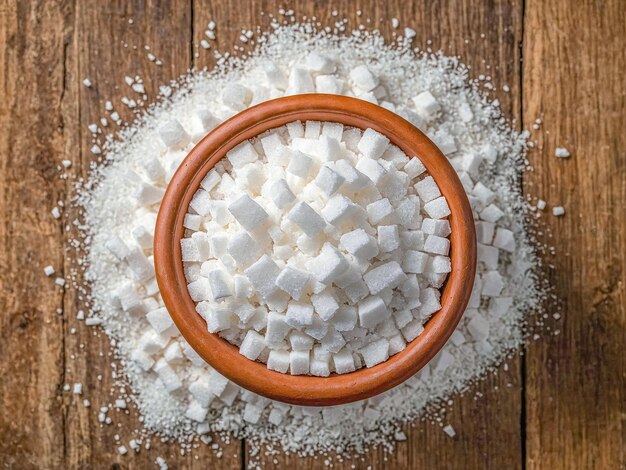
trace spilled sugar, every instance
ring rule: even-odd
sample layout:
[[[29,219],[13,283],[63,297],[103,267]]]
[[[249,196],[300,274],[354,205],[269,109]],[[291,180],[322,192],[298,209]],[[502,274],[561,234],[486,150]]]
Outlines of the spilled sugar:
[[[468,79],[468,69],[455,58],[438,55],[417,56],[406,46],[386,45],[380,36],[363,32],[358,36],[338,36],[316,32],[311,25],[281,26],[260,39],[258,49],[245,60],[231,59],[210,73],[200,72],[184,77],[176,92],[105,144],[105,164],[94,167],[90,180],[79,188],[77,202],[84,210],[85,279],[89,282],[91,310],[90,318],[101,318],[103,330],[113,339],[146,428],[163,436],[182,439],[209,430],[248,439],[254,455],[264,446],[305,455],[335,450],[338,454],[362,452],[369,446],[378,444],[391,450],[396,440],[403,440],[402,425],[419,417],[432,407],[436,407],[496,366],[523,341],[523,327],[526,316],[537,307],[542,297],[534,275],[538,263],[524,226],[527,207],[522,200],[519,175],[523,169],[527,135],[512,131],[501,116],[497,103],[490,103]],[[409,106],[412,97],[427,89],[436,96],[442,108],[441,117],[422,129],[438,143],[444,146],[443,135],[453,136],[456,149],[449,156],[483,152],[488,143],[499,155],[494,164],[483,162],[475,178],[497,193],[496,203],[505,214],[499,223],[514,232],[516,246],[514,254],[501,253],[498,268],[504,280],[504,295],[513,297],[513,304],[498,316],[489,312],[487,299],[483,298],[479,309],[472,309],[458,327],[466,341],[449,342],[443,350],[455,361],[438,368],[442,355],[437,358],[417,376],[391,391],[367,401],[329,409],[295,407],[272,403],[241,390],[231,405],[216,399],[209,410],[206,422],[200,426],[186,416],[189,400],[185,388],[170,394],[154,372],[146,372],[130,358],[148,326],[144,318],[130,316],[111,305],[111,294],[133,279],[126,265],[117,261],[104,246],[115,234],[131,246],[135,243],[130,233],[139,217],[133,198],[144,157],[162,152],[155,138],[157,127],[173,117],[190,129],[196,108],[209,108],[225,119],[230,113],[223,108],[220,93],[226,84],[237,81],[253,89],[264,74],[261,67],[269,60],[286,69],[305,58],[312,50],[338,60],[338,74],[346,79],[350,70],[364,63],[381,78],[390,95],[387,100],[399,106]],[[174,368],[184,384],[207,369],[189,352]],[[488,323],[489,335],[487,341],[475,342],[466,325],[478,314]],[[243,418],[250,405],[263,411],[256,425]],[[278,426],[267,423],[272,410],[283,420]],[[467,108],[473,116],[467,121]]]

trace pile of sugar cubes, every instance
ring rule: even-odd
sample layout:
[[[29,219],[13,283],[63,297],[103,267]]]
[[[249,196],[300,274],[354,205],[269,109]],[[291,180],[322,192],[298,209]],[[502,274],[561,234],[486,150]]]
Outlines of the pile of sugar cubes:
[[[208,329],[236,345],[245,358],[266,363],[268,368],[285,374],[327,376],[333,372],[343,374],[384,362],[421,334],[429,317],[440,309],[440,289],[452,267],[449,256],[450,210],[436,183],[417,157],[410,158],[384,135],[372,129],[347,128],[336,122],[296,121],[239,144],[201,182],[183,222],[187,232],[181,242],[182,258],[188,283],[188,291]]]

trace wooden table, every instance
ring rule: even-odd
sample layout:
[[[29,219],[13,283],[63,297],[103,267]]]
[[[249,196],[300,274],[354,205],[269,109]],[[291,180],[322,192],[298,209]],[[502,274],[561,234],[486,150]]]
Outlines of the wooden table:
[[[533,168],[522,177],[526,193],[566,207],[565,217],[542,216],[539,242],[553,244],[557,254],[543,253],[545,272],[561,307],[561,321],[546,320],[559,334],[546,334],[508,361],[508,370],[500,369],[457,399],[445,419],[459,432],[452,440],[438,426],[423,422],[407,430],[409,439],[385,462],[381,451],[374,450],[357,463],[358,468],[481,468],[610,469],[625,468],[626,420],[624,377],[626,277],[626,3],[622,0],[580,0],[401,1],[290,1],[297,17],[314,15],[324,22],[346,17],[354,28],[368,18],[388,36],[392,31],[390,20],[394,16],[417,31],[415,45],[442,48],[472,66],[472,75],[492,75],[505,114],[527,130],[539,116],[544,124],[532,135],[538,146],[528,155]],[[86,396],[96,406],[109,400],[111,361],[108,339],[74,320],[80,302],[74,290],[63,291],[42,275],[42,267],[53,263],[61,274],[69,272],[72,257],[64,251],[69,234],[50,215],[51,207],[71,194],[72,182],[59,179],[58,165],[64,157],[73,161],[71,173],[86,176],[92,160],[89,125],[103,114],[105,99],[117,102],[130,91],[122,85],[124,75],[142,75],[149,97],[156,97],[157,86],[194,67],[212,66],[214,59],[198,46],[209,19],[218,22],[218,49],[229,51],[242,30],[269,23],[268,13],[277,13],[280,4],[269,1],[224,0],[120,1],[5,1],[0,2],[0,81],[2,92],[0,111],[0,361],[0,460],[4,468],[150,468],[158,454],[164,456],[172,468],[245,468],[246,442],[232,441],[218,460],[204,445],[191,455],[181,456],[177,446],[153,442],[152,450],[120,457],[114,437],[119,428],[97,424],[97,407],[84,408],[76,397],[62,390],[64,383],[83,382]],[[262,460],[266,468],[323,468],[323,460],[284,457]],[[129,441],[128,429],[138,425],[136,412],[113,414],[116,423],[124,423],[123,440]],[[553,157],[556,146],[571,148],[572,157],[566,161]],[[159,67],[148,61],[145,45],[164,63]],[[90,90],[80,83],[86,76],[95,84]]]

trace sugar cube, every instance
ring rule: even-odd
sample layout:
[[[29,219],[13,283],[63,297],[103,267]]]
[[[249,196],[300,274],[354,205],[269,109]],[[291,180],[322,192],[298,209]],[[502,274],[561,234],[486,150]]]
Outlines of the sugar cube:
[[[257,359],[259,355],[265,346],[264,339],[260,334],[253,330],[248,330],[245,337],[241,344],[239,351],[242,355],[253,361]]]
[[[246,230],[251,231],[253,230],[268,219],[268,213],[255,201],[248,195],[244,194],[228,206],[229,211]]]
[[[402,266],[403,270],[407,273],[412,273],[419,274],[425,271],[429,256],[425,253],[419,251],[413,250],[408,250],[404,253],[404,257]]]
[[[312,77],[307,70],[295,67],[291,69],[288,80],[288,86],[285,92],[285,96],[299,94],[314,93],[315,89]]]
[[[290,352],[290,373],[293,375],[301,375],[309,373],[310,358],[309,351],[294,351],[296,350]]]
[[[378,245],[375,239],[361,228],[357,229],[342,235],[340,239],[340,245],[350,253],[356,257],[361,259],[368,260],[377,255],[378,255],[379,251]]]
[[[493,246],[495,247],[511,253],[515,251],[515,240],[513,232],[507,229],[502,228],[498,227],[493,242]]]
[[[360,172],[366,176],[376,185],[382,184],[387,176],[387,172],[383,166],[376,160],[365,158],[359,158],[356,164],[356,169]]]
[[[288,304],[285,322],[290,326],[296,328],[312,325],[313,321],[314,307],[308,303],[293,302],[293,301]]]
[[[272,200],[277,207],[282,210],[289,206],[296,198],[285,179],[277,179],[272,185],[270,189],[270,193]]]
[[[386,197],[377,201],[371,203],[367,205],[366,209],[370,223],[373,225],[377,225],[394,212],[394,208]]]
[[[439,197],[429,202],[424,205],[424,209],[432,219],[440,219],[449,216],[451,213],[445,197]]]
[[[386,150],[389,143],[390,142],[388,138],[382,134],[368,127],[363,134],[357,146],[362,155],[368,158],[375,159],[380,158]]]
[[[470,334],[475,341],[481,341],[486,340],[489,336],[489,322],[481,315],[477,313],[470,320],[467,324],[467,329]]]
[[[333,75],[319,75],[315,77],[315,87],[317,93],[334,94],[341,94],[344,87],[344,82]]]
[[[504,214],[499,208],[492,203],[480,212],[480,218],[486,222],[495,223],[501,218]]]
[[[371,91],[378,86],[380,82],[378,77],[371,72],[367,66],[363,65],[359,65],[350,71],[349,77],[355,85],[360,89],[365,92]]]
[[[267,362],[267,368],[278,372],[285,373],[289,370],[290,362],[290,352],[282,350],[270,350]]]
[[[287,215],[288,219],[300,227],[306,235],[312,238],[325,228],[326,223],[322,217],[308,204],[302,201],[295,205]]]
[[[489,297],[495,297],[499,296],[501,292],[504,287],[504,282],[501,276],[498,271],[493,270],[485,272],[482,276],[482,295]]]
[[[362,355],[365,362],[366,367],[372,367],[387,360],[389,357],[389,342],[386,338],[382,338],[377,340],[370,343],[364,347],[360,349]]]
[[[286,315],[274,312],[269,312],[267,319],[267,323],[265,337],[265,343],[269,346],[280,344],[285,338],[291,329],[291,325],[289,324]],[[310,309],[312,314],[312,306]]]
[[[438,219],[424,218],[422,224],[422,231],[429,235],[435,235],[441,237],[446,237],[450,235],[451,231],[450,224],[448,220],[444,219]]]
[[[355,366],[354,361],[352,354],[349,350],[344,348],[343,350],[333,355],[332,357],[335,370],[338,374],[342,374],[352,372],[355,370]]]
[[[250,282],[260,295],[263,298],[267,298],[276,291],[276,280],[279,275],[281,270],[271,258],[267,255],[264,255],[252,265],[244,271]]]
[[[232,279],[227,273],[220,269],[217,269],[209,272],[209,283],[211,292],[213,299],[217,301],[231,296],[233,295],[233,290]]]
[[[418,114],[424,119],[429,120],[436,116],[437,112],[441,109],[441,107],[433,95],[429,91],[425,91],[412,98],[415,108]]]
[[[329,199],[321,212],[322,217],[329,223],[333,225],[338,225],[350,219],[359,209],[353,201],[346,197],[340,194],[337,194]]]
[[[437,185],[432,176],[427,176],[415,184],[414,187],[418,194],[421,200],[427,203],[441,196],[440,190]]]
[[[349,264],[341,252],[338,251],[334,246],[329,243],[325,243],[322,248],[321,253],[315,258],[307,262],[307,268],[311,273],[315,279],[322,283],[327,285],[339,276],[349,268]]]
[[[339,309],[339,305],[336,300],[331,293],[327,290],[322,292],[311,296],[311,302],[316,312],[320,317],[323,321],[329,321],[335,314]]]
[[[298,269],[289,266],[285,266],[277,278],[276,283],[277,287],[286,292],[295,300],[300,300],[300,299],[306,288],[310,278],[309,274]]]
[[[327,165],[322,165],[320,170],[314,181],[315,184],[328,196],[332,196],[341,186],[345,180],[341,175],[333,170]]]
[[[340,159],[342,154],[340,145],[338,140],[333,137],[326,135],[320,135],[316,149],[316,153],[323,162],[331,162]]]
[[[364,328],[372,328],[382,321],[389,317],[390,313],[382,299],[378,296],[372,295],[359,302],[358,307],[359,324]]]
[[[166,146],[172,149],[179,149],[183,148],[190,143],[191,139],[189,135],[182,126],[179,121],[175,119],[171,119],[162,125],[158,130],[159,136]]]
[[[378,226],[377,230],[378,236],[378,242],[379,248],[381,252],[392,252],[400,247],[400,239],[398,227],[397,225],[389,225],[385,226]]]
[[[240,231],[227,238],[227,251],[238,264],[242,265],[246,265],[258,256],[259,248],[255,240],[245,231]]]
[[[300,151],[297,150],[293,152],[286,171],[300,178],[307,178],[313,163],[313,159],[308,155]]]
[[[333,60],[326,56],[319,54],[316,52],[312,52],[306,57],[305,62],[306,68],[311,71],[319,73],[324,73],[326,74],[335,72],[336,66]]]
[[[424,246],[424,252],[447,256],[449,252],[450,246],[450,242],[448,238],[441,237],[434,235],[429,235],[426,239]]]

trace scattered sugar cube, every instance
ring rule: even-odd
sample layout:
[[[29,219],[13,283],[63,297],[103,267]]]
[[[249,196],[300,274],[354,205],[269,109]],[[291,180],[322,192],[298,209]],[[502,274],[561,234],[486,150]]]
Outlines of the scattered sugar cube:
[[[570,157],[571,154],[570,153],[566,148],[558,147],[557,147],[555,151],[555,156],[561,158],[566,158]]]
[[[172,149],[181,149],[190,143],[191,139],[190,135],[185,130],[178,120],[174,119],[171,119],[161,126],[158,131],[160,138],[166,146]]]
[[[429,120],[436,116],[439,111],[441,107],[433,95],[429,91],[425,91],[412,98],[416,110],[419,115],[424,119]]]
[[[378,86],[380,82],[378,77],[371,72],[367,66],[363,65],[360,65],[351,70],[349,76],[353,83],[360,89],[365,92],[371,91]]]
[[[511,253],[515,251],[515,238],[513,232],[507,229],[502,228],[498,227],[495,236],[493,240],[493,246],[495,247]]]
[[[49,277],[53,275],[55,272],[55,270],[53,266],[49,265],[45,267],[44,268],[43,270],[45,275]]]
[[[554,208],[553,206],[552,212],[554,216],[561,216],[565,214],[565,210],[564,207],[560,206],[555,206]]]

